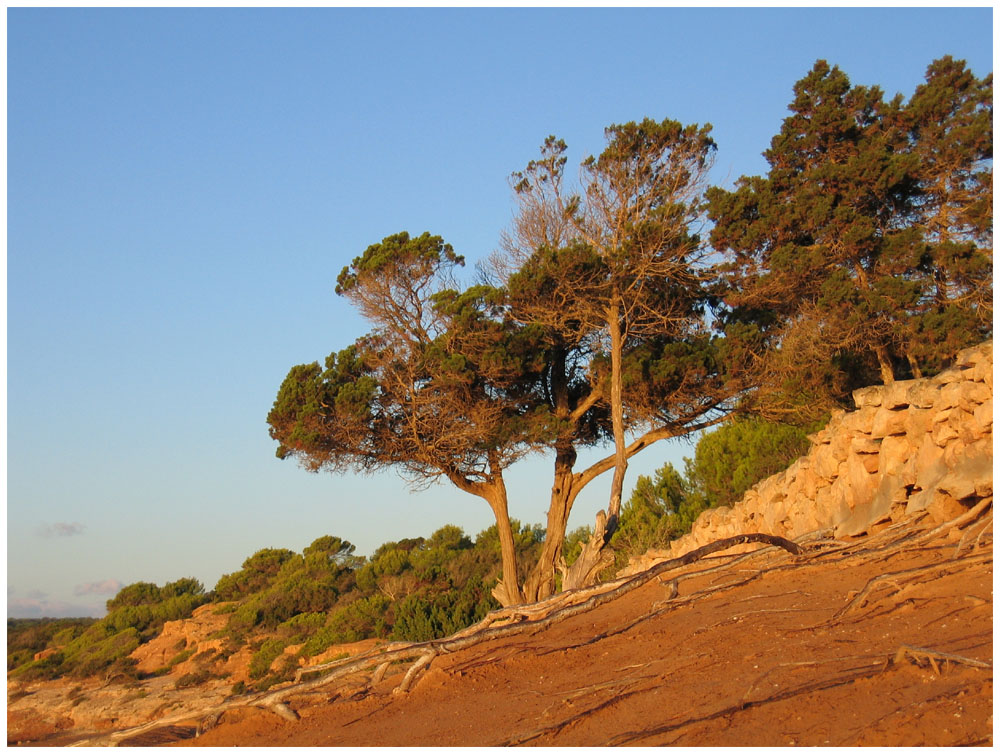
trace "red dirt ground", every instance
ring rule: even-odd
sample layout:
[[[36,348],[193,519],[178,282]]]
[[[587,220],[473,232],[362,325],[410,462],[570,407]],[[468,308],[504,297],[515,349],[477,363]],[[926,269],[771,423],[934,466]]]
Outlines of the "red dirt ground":
[[[406,665],[371,688],[362,675],[288,702],[302,718],[293,723],[261,708],[226,711],[218,725],[197,738],[177,739],[194,731],[184,727],[149,732],[124,743],[217,746],[476,746],[499,745],[588,746],[633,745],[734,746],[830,745],[835,746],[992,745],[992,523],[977,542],[963,541],[961,558],[954,560],[961,532],[899,549],[886,545],[899,535],[889,531],[836,552],[833,544],[796,557],[775,550],[681,582],[674,598],[668,585],[678,572],[662,576],[601,607],[551,625],[436,657],[408,693],[394,693]],[[692,574],[734,559],[726,556],[702,560],[683,571]],[[887,575],[864,599],[851,603],[873,578]],[[917,651],[897,653],[906,646],[934,653],[931,659]]]

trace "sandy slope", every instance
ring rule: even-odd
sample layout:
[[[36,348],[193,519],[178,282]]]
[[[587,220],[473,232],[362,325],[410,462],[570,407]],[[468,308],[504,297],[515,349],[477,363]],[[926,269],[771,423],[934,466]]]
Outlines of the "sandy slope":
[[[529,631],[436,658],[408,694],[392,694],[406,667],[369,689],[362,677],[289,702],[302,718],[292,723],[259,708],[227,712],[217,727],[183,743],[189,745],[602,745],[955,745],[992,743],[992,523],[973,550],[973,537],[966,537],[959,560],[955,559],[960,531],[921,544],[908,529],[891,530],[842,550],[829,543],[797,558],[777,551],[679,582],[677,596],[670,599],[672,572],[610,603],[537,632]],[[178,728],[133,743],[163,742],[186,731]],[[690,574],[733,559],[721,556],[685,569]],[[872,579],[889,574],[863,600],[853,601]],[[934,663],[916,651],[896,657],[904,645],[937,653]],[[900,536],[911,536],[911,541],[890,545]]]

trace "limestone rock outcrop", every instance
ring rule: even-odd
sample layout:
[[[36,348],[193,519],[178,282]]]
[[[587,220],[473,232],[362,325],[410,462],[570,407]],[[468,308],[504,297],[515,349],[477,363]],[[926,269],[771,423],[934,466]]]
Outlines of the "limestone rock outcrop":
[[[941,522],[951,519],[984,498],[992,497],[992,374],[992,341],[959,352],[953,367],[931,378],[901,381],[885,386],[875,386],[854,391],[855,412],[836,412],[825,428],[809,438],[813,447],[786,470],[756,484],[735,506],[710,509],[699,517],[689,534],[671,542],[669,550],[652,551],[632,562],[624,573],[635,573],[664,558],[677,557],[710,542],[752,531],[793,538],[818,530],[833,530],[834,537],[845,538],[872,532],[922,511]]]

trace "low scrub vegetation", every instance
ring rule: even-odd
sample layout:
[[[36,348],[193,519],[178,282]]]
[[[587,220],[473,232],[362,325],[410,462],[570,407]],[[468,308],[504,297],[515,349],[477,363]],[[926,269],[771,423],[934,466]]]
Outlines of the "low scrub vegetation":
[[[12,631],[8,621],[8,668],[12,676],[24,680],[46,679],[62,676],[85,677],[102,673],[110,677],[135,677],[134,662],[128,657],[140,644],[156,636],[166,621],[190,617],[193,610],[210,599],[201,583],[189,577],[159,587],[148,582],[138,582],[125,587],[107,603],[108,614],[100,620],[70,620],[60,627],[43,624]],[[45,646],[39,649],[40,638],[47,635]],[[25,644],[31,644],[31,658],[27,657]]]
[[[212,678],[211,663],[245,646],[252,648],[249,687],[263,689],[290,677],[301,658],[318,655],[332,646],[367,639],[422,641],[447,636],[478,621],[499,604],[491,592],[502,572],[500,543],[496,525],[471,538],[457,526],[446,525],[430,535],[385,543],[368,557],[356,556],[353,544],[332,535],[319,537],[300,553],[280,548],[262,549],[246,559],[239,570],[222,576],[210,593],[195,579],[185,578],[163,586],[140,581],[125,587],[107,603],[108,614],[102,619],[8,620],[8,671],[23,680],[102,675],[109,679],[131,680],[139,676],[130,652],[159,633],[165,621],[188,618],[199,605],[216,603],[216,612],[229,615],[223,633],[228,640],[227,652],[195,654],[196,648],[180,642],[162,672],[193,658],[199,666],[176,682],[180,688]],[[668,463],[652,479],[642,475],[623,510],[621,523],[611,543],[617,557],[607,576],[633,556],[687,533],[700,512],[716,505],[730,504],[755,482],[783,468],[807,448],[806,428],[755,421],[729,424],[702,436],[682,474]],[[536,559],[545,537],[543,528],[512,522],[519,562],[527,564]],[[591,532],[585,527],[567,533],[563,556],[571,566]]]

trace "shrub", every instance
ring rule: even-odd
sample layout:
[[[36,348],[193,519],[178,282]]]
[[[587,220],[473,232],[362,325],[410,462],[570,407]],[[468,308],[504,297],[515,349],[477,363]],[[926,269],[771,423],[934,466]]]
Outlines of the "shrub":
[[[90,676],[111,666],[117,660],[126,657],[140,645],[139,632],[134,628],[130,628],[93,643],[91,638],[86,633],[65,648],[65,663],[70,674],[79,677]]]
[[[215,587],[216,599],[220,601],[237,600],[264,589],[271,585],[286,562],[298,556],[289,549],[268,549],[258,551],[244,561],[242,569],[236,573],[223,575]]]
[[[175,681],[175,688],[178,689],[199,685],[213,677],[207,669],[201,669],[188,673],[182,676]]]
[[[269,672],[271,664],[280,656],[287,645],[286,640],[275,638],[270,639],[266,639],[252,657],[249,666],[248,674],[251,679],[260,679]]]
[[[194,653],[194,648],[190,648],[182,651],[173,656],[167,663],[167,667],[170,668],[182,663],[191,658]]]
[[[140,675],[138,668],[138,661],[130,656],[124,656],[113,661],[104,673],[106,681],[111,682],[128,683],[136,681]]]
[[[703,435],[696,444],[694,459],[686,459],[685,472],[690,486],[704,496],[709,506],[729,505],[741,499],[744,493],[759,481],[783,470],[796,458],[809,450],[807,434],[820,428],[824,422],[815,422],[805,426],[795,426],[756,419],[745,419],[728,423],[713,432]]]
[[[10,677],[25,681],[48,680],[60,676],[64,658],[62,654],[58,652],[48,657],[38,660],[33,659],[18,667],[10,673]]]
[[[300,613],[277,626],[278,635],[287,639],[291,643],[299,643],[304,641],[325,625],[328,618],[327,614],[318,612]]]
[[[132,607],[151,604],[159,600],[160,589],[156,584],[145,582],[136,582],[121,589],[114,598],[107,601],[106,606],[109,612],[121,607]]]

